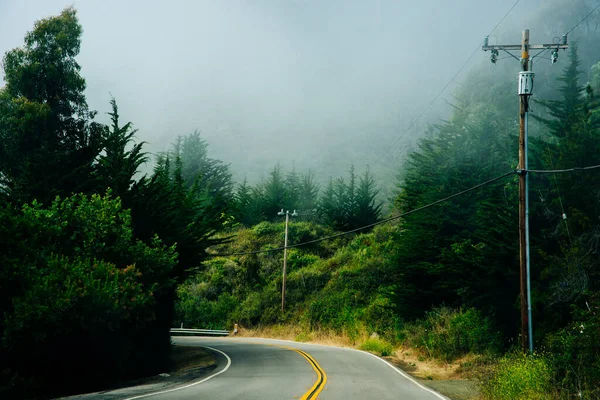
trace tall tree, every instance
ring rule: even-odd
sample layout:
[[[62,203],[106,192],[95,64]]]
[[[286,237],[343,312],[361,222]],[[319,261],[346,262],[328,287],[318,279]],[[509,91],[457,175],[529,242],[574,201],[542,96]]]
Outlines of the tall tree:
[[[598,256],[597,250],[600,210],[600,177],[597,173],[582,172],[569,174],[557,174],[544,180],[546,187],[543,209],[546,220],[545,239],[549,244],[543,247],[544,265],[544,284],[538,286],[540,303],[538,307],[546,316],[544,326],[549,330],[562,327],[571,319],[571,311],[574,306],[584,307],[590,293],[599,287],[594,283],[600,275],[596,271]],[[581,74],[578,48],[575,43],[571,48],[568,64],[559,78],[559,99],[540,101],[550,115],[546,118],[537,118],[548,130],[548,144],[542,149],[544,167],[548,169],[560,169],[596,165],[600,164],[600,105],[591,87],[584,88],[580,83]]]
[[[391,294],[398,311],[405,319],[419,317],[432,306],[443,304],[450,306],[474,306],[495,317],[502,329],[511,334],[515,331],[517,318],[513,307],[518,295],[518,252],[515,239],[518,233],[516,221],[516,187],[514,180],[495,183],[465,195],[410,215],[403,219],[396,240],[396,274]],[[505,134],[511,126],[509,121],[499,117],[493,107],[485,109],[465,102],[458,105],[451,121],[432,128],[428,138],[419,142],[419,149],[410,155],[404,170],[395,204],[398,212],[406,212],[431,203],[513,169],[514,158],[511,154],[510,137]]]
[[[286,176],[285,180],[286,194],[286,198],[285,202],[289,208],[295,209],[299,209],[298,201],[300,193],[301,175],[297,172],[294,165],[291,170]]]
[[[375,223],[379,218],[381,214],[382,203],[376,199],[380,191],[371,172],[369,167],[367,167],[364,173],[359,179],[359,183],[356,192],[356,201],[355,224],[359,227]]]
[[[114,194],[122,198],[127,198],[131,186],[134,182],[134,176],[137,172],[139,167],[148,160],[147,153],[143,152],[142,148],[145,142],[134,143],[130,149],[127,147],[132,143],[137,130],[132,128],[131,121],[120,127],[118,108],[116,101],[113,97],[110,102],[112,110],[109,114],[112,122],[111,126],[107,126],[103,131],[103,152],[98,158],[98,165],[95,172],[96,179],[99,186],[99,192],[105,192],[107,188],[111,188]]]
[[[233,186],[231,178],[231,173],[228,165],[219,160],[210,158],[208,154],[208,143],[200,137],[200,132],[194,131],[193,133],[179,138],[175,146],[175,153],[181,158],[182,166],[182,177],[187,187],[191,188],[195,186],[197,190],[204,191],[214,198],[219,197],[223,199],[230,200],[232,194]]]
[[[24,46],[7,52],[3,60],[6,85],[0,96],[0,173],[12,197],[19,201],[27,201],[35,198],[47,203],[56,195],[67,194],[88,189],[94,161],[101,149],[101,125],[92,122],[95,113],[88,110],[84,94],[85,81],[80,74],[80,67],[75,58],[79,52],[82,29],[73,8],[67,8],[58,16],[36,21],[33,31],[27,33]]]
[[[262,194],[259,188],[255,188],[250,186],[245,178],[241,184],[238,184],[234,197],[234,215],[237,221],[248,227],[261,222],[262,218],[262,213],[261,206]]]
[[[263,214],[266,220],[273,220],[277,218],[277,214],[281,209],[288,210],[294,206],[288,203],[288,192],[284,176],[282,166],[277,163],[269,173],[269,176],[263,186],[263,196],[264,202],[262,208]]]
[[[348,172],[349,176],[347,181],[341,177],[330,181],[320,200],[318,209],[321,219],[327,224],[339,230],[349,230],[358,228],[375,222],[379,217],[381,210],[381,203],[376,202],[376,197],[379,192],[373,176],[368,167],[362,177],[357,181],[355,168],[352,164]]]
[[[315,175],[311,170],[307,173],[301,175],[299,184],[297,204],[298,209],[305,213],[308,213],[310,219],[314,218],[317,209],[320,186],[316,181]]]

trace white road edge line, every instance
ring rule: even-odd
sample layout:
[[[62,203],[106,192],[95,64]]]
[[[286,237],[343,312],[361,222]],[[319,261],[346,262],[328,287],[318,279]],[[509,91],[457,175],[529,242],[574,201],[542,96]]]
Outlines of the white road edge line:
[[[416,385],[443,400],[448,400],[448,398],[433,390],[423,385],[407,374],[406,373],[387,361],[371,353],[365,351],[359,350],[355,350],[357,351],[365,353],[375,358],[384,363],[394,370],[399,374]],[[356,349],[351,349],[354,350]]]
[[[399,374],[411,382],[434,395],[440,399],[445,400],[449,400],[449,398],[442,395],[434,390],[423,385],[407,374],[403,371],[387,361],[371,353],[361,350],[350,348],[345,347],[333,346],[326,345],[313,343],[306,343],[289,340],[281,339],[259,338],[248,338],[240,337],[236,339],[248,339],[246,340],[258,339],[270,341],[274,341],[285,342],[304,345],[322,347],[333,348],[358,352],[364,353],[377,359],[384,363],[394,370]]]
[[[208,349],[218,352],[225,356],[227,360],[227,366],[222,370],[199,381],[183,386],[167,390],[160,391],[137,396],[124,399],[125,400],[131,400],[143,398],[158,395],[172,392],[188,388],[199,384],[207,381],[227,371],[231,364],[231,359],[227,354],[220,350],[206,346],[202,346]]]

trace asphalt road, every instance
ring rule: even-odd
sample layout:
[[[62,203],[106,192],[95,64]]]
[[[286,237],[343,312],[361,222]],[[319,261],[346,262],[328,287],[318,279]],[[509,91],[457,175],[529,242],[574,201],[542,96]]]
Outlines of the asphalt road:
[[[199,346],[207,348],[214,353],[219,366],[207,376],[184,386],[157,393],[153,393],[128,398],[132,400],[145,398],[186,400],[191,399],[264,399],[268,400],[297,399],[345,400],[350,399],[416,399],[435,400],[447,398],[415,382],[403,372],[381,359],[370,354],[355,350],[276,340],[248,338],[223,338],[173,337],[174,343],[189,346]]]

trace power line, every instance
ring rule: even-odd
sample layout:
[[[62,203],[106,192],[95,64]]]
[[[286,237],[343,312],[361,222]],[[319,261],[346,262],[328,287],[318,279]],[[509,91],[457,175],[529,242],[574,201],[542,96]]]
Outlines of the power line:
[[[566,35],[567,35],[573,31],[575,29],[600,7],[600,3],[593,9],[581,20],[572,28],[567,32],[566,31]]]
[[[357,232],[382,224],[396,220],[403,217],[426,209],[460,196],[495,182],[515,173],[515,171],[511,171],[506,173],[474,186],[436,201],[398,215],[384,219],[380,221],[347,231],[336,234],[313,240],[287,246],[269,249],[245,252],[222,254],[209,254],[208,257],[223,257],[249,255],[280,251],[286,249],[304,246],[317,243]]]
[[[558,195],[562,215],[564,216],[566,215],[559,186],[557,181],[556,174],[552,174],[553,181]],[[571,237],[568,220],[564,217],[563,219],[568,236],[571,249],[573,247],[572,239]],[[550,167],[555,170],[554,163],[548,142],[546,142],[546,148],[548,153],[548,157],[550,161]]]
[[[480,42],[476,48],[470,56],[466,61],[442,89],[409,126],[409,127],[404,130],[404,134],[405,133],[411,130],[416,124],[427,112],[445,91],[455,80],[465,68],[472,59],[478,52],[483,42]],[[492,34],[508,16],[521,0],[516,0],[514,4],[494,27],[490,32],[488,36]],[[379,158],[380,160],[386,157],[398,143],[402,139],[399,136],[388,149],[383,153],[382,157]]]
[[[492,35],[492,34],[498,27],[506,18],[512,11],[520,1],[521,0],[517,0],[513,5],[508,11],[496,25],[492,30],[488,36]]]
[[[565,173],[591,170],[598,169],[600,168],[600,165],[592,165],[594,166],[579,167],[575,167],[566,169],[546,170],[534,170],[528,169],[527,172],[544,174]]]
[[[409,126],[405,131],[405,133],[411,130],[423,116],[433,105],[437,100],[444,92],[454,81],[457,77],[464,69],[479,50],[480,44],[451,79],[434,98],[418,116]],[[383,155],[380,159],[384,159],[392,149],[392,148],[396,146],[402,137],[398,137]]]
[[[511,171],[462,191],[423,206],[395,216],[387,218],[377,222],[347,231],[317,239],[287,246],[247,252],[243,252],[222,254],[209,254],[208,257],[224,257],[249,255],[281,251],[285,249],[300,247],[348,235],[354,233],[379,225],[399,219],[406,216],[426,209],[460,196],[495,182],[517,172],[524,172],[523,170]],[[563,173],[567,173],[600,169],[600,165],[592,165],[594,166],[576,167],[566,169],[538,170],[529,169],[525,172],[532,173],[548,174]]]

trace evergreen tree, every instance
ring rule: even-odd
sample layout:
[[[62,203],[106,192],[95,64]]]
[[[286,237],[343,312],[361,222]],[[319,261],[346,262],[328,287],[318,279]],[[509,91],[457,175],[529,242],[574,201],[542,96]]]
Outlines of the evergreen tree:
[[[43,19],[36,22],[34,29],[25,36],[25,46],[6,52],[3,62],[6,85],[0,96],[0,173],[4,185],[16,201],[28,201],[34,198],[47,203],[57,195],[64,195],[89,189],[94,160],[98,156],[101,146],[101,125],[92,122],[95,112],[89,111],[84,95],[85,81],[79,72],[80,67],[75,58],[79,52],[82,29],[73,8],[66,8],[59,16]]]
[[[238,185],[234,197],[234,215],[237,221],[248,227],[257,224],[262,220],[261,203],[261,194],[259,190],[250,186],[245,178],[242,183]]]
[[[511,334],[515,331],[517,318],[513,307],[518,295],[518,263],[516,211],[517,188],[514,179],[493,184],[452,200],[407,216],[401,221],[401,229],[397,235],[395,284],[390,288],[391,299],[396,304],[397,312],[405,318],[419,317],[433,306],[444,304],[450,306],[473,306],[494,316],[502,330]],[[428,138],[421,141],[418,149],[410,155],[399,185],[399,194],[395,202],[398,212],[407,212],[468,188],[497,175],[510,171],[513,167],[509,137],[505,135],[507,121],[497,117],[494,109],[483,110],[466,104],[459,104],[451,121],[433,128]]]
[[[369,167],[367,167],[364,173],[360,178],[356,193],[356,212],[354,220],[354,224],[359,227],[375,223],[379,218],[381,214],[382,203],[377,201],[377,196],[381,190],[377,186]]]
[[[285,179],[283,173],[281,164],[276,164],[269,173],[269,176],[263,186],[263,196],[264,202],[262,207],[261,207],[264,218],[270,221],[275,220],[278,212],[282,209],[287,210],[295,206],[288,203],[289,197]]]
[[[562,169],[600,164],[600,144],[599,140],[600,116],[597,112],[600,105],[591,87],[584,88],[580,83],[581,70],[577,44],[572,44],[568,63],[558,81],[562,84],[559,88],[560,100],[546,100],[537,102],[547,109],[549,118],[536,117],[548,130],[548,143],[542,151],[544,167],[548,169]],[[576,236],[591,229],[595,222],[594,216],[598,210],[597,205],[600,183],[600,175],[589,174],[564,174],[551,177],[547,184],[551,189],[550,197],[545,198],[549,218],[553,218],[557,229],[566,240],[566,225],[561,221],[564,205],[569,217],[570,233]],[[563,205],[559,193],[569,194],[569,200]]]
[[[187,188],[194,188],[194,191],[207,194],[217,201],[219,205],[225,208],[230,204],[232,198],[233,184],[230,170],[228,165],[219,160],[208,157],[208,144],[201,137],[199,132],[196,131],[186,136],[179,137],[174,147],[175,156],[181,158],[181,174]]]
[[[287,204],[289,208],[296,209],[300,209],[298,202],[300,194],[301,176],[296,171],[294,166],[291,171],[287,174],[285,179],[286,197],[285,203]]]
[[[356,181],[356,175],[354,166],[350,167],[348,181],[341,177],[330,181],[319,202],[318,212],[320,217],[324,223],[333,227],[339,230],[352,230],[376,222],[379,217],[381,210],[381,203],[376,202],[376,197],[379,192],[374,179],[368,167],[363,176],[359,178],[358,185]]]
[[[538,177],[534,176],[546,189],[543,204],[543,211],[546,218],[544,236],[545,244],[542,248],[544,281],[536,286],[539,301],[538,306],[539,312],[546,316],[541,328],[548,331],[563,327],[570,321],[572,308],[575,304],[582,308],[590,293],[599,288],[594,283],[599,275],[596,271],[597,256],[596,251],[597,233],[600,229],[598,221],[600,214],[600,177],[597,173],[580,172]],[[562,169],[600,164],[600,106],[591,87],[584,88],[580,83],[581,70],[577,44],[571,46],[569,61],[558,80],[561,84],[559,88],[560,99],[539,101],[549,113],[549,118],[537,118],[549,131],[547,146],[542,151],[544,169]]]
[[[127,204],[129,190],[134,181],[134,175],[137,173],[140,166],[147,161],[147,153],[143,152],[142,148],[145,142],[135,143],[131,149],[126,149],[132,142],[137,130],[132,129],[132,124],[129,122],[122,126],[119,125],[119,117],[117,104],[114,98],[110,102],[112,110],[109,114],[111,118],[112,125],[103,129],[103,153],[99,156],[95,174],[99,186],[98,191],[103,194],[110,187],[114,195],[118,196],[124,199]]]
[[[336,221],[340,219],[338,212],[340,208],[337,203],[336,194],[334,186],[333,178],[330,178],[328,184],[319,200],[318,205],[318,213],[321,220],[324,225],[335,226]]]
[[[308,215],[307,219],[313,219],[316,215],[320,187],[316,180],[314,173],[311,171],[301,175],[299,184],[297,204],[298,209],[305,213],[304,215]]]

